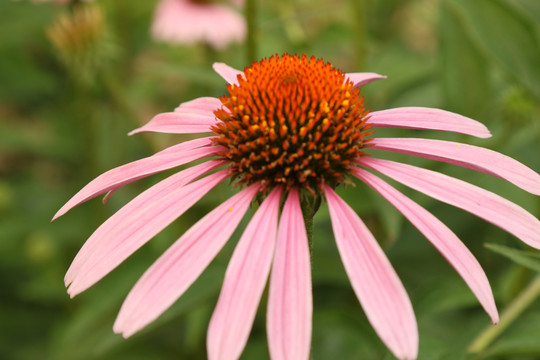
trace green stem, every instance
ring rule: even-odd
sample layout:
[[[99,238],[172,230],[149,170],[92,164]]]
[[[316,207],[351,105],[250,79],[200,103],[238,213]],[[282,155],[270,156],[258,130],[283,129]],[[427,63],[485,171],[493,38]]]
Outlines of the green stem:
[[[246,54],[247,65],[250,65],[257,60],[257,39],[258,35],[256,23],[257,17],[257,7],[256,0],[246,0],[245,12],[247,24]]]
[[[367,17],[366,12],[367,8],[365,0],[351,0],[352,11],[353,17],[353,29],[354,35],[353,37],[354,41],[353,46],[355,58],[355,69],[358,71],[364,71],[366,66],[365,61],[365,56],[366,52],[365,48],[366,40]]]
[[[82,1],[83,0],[71,0],[68,5],[70,10],[71,11],[73,12],[77,6],[81,5]]]
[[[321,203],[321,195],[314,195],[310,193],[300,193],[301,204],[308,241],[310,249],[312,248],[313,226],[313,219],[315,214],[319,208]]]
[[[122,88],[116,79],[105,73],[102,77],[102,83],[108,94],[111,101],[114,105],[132,124],[133,128],[138,128],[144,123],[139,120],[139,115],[128,102],[126,99]],[[140,140],[149,151],[157,151],[157,147],[147,136],[141,136]]]
[[[81,181],[87,181],[97,176],[102,170],[99,160],[99,149],[101,134],[99,120],[95,112],[95,107],[92,103],[96,96],[90,88],[74,80],[73,85],[73,115],[78,121],[83,138],[84,147],[82,155],[84,160],[80,165],[84,165],[84,171],[80,173],[83,177]],[[104,208],[100,202],[91,202],[90,208],[92,227],[98,227],[106,218],[106,213]]]
[[[478,353],[484,350],[512,323],[540,296],[540,275],[537,275],[533,280],[504,311],[501,315],[500,321],[498,325],[489,327],[481,333],[479,335],[470,345],[467,350],[471,353]]]

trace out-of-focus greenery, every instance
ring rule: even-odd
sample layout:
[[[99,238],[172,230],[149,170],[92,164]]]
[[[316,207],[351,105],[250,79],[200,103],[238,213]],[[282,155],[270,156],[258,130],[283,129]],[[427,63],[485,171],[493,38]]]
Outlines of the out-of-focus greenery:
[[[127,340],[111,332],[115,316],[127,292],[147,267],[197,219],[233,193],[226,185],[218,188],[98,284],[71,301],[61,280],[73,257],[95,228],[136,194],[166,175],[157,175],[122,188],[105,206],[97,199],[81,206],[50,225],[50,218],[65,201],[92,178],[113,167],[143,157],[187,137],[158,134],[125,135],[157,113],[170,111],[181,102],[201,96],[219,96],[225,92],[224,81],[211,70],[211,62],[222,61],[240,69],[247,65],[245,48],[238,44],[218,53],[202,45],[187,47],[157,44],[148,36],[154,1],[98,0],[75,23],[69,24],[72,8],[52,3],[0,1],[0,270],[0,359],[204,359],[206,330],[238,232],[194,286],[174,306],[149,327]],[[257,1],[257,56],[301,52],[323,58],[346,72],[373,71],[387,75],[389,79],[368,85],[362,90],[368,107],[373,110],[402,106],[430,106],[458,112],[487,124],[494,136],[487,140],[428,132],[380,131],[385,136],[423,136],[457,140],[486,147],[508,154],[540,172],[540,2],[536,0],[294,0]],[[536,300],[480,354],[468,354],[467,347],[489,324],[489,319],[459,276],[412,226],[379,196],[360,184],[340,189],[340,193],[365,220],[383,246],[409,292],[419,323],[421,359],[540,359],[540,300]],[[316,216],[312,259],[314,302],[312,359],[389,359],[393,358],[371,328],[349,285],[334,244],[326,205]],[[527,286],[540,269],[538,254],[507,233],[469,214],[399,187],[449,225],[476,255],[490,279],[499,309],[504,310]],[[456,176],[508,197],[540,218],[540,199],[501,180],[435,161],[398,156],[394,157]],[[264,296],[243,359],[267,359],[265,332],[265,304]],[[64,31],[79,31],[75,41]]]

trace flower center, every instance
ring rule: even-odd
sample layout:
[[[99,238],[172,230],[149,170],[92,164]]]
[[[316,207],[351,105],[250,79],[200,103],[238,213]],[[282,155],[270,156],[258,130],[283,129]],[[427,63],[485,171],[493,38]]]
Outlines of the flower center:
[[[213,144],[224,146],[227,150],[219,154],[230,162],[232,174],[240,183],[249,184],[260,181],[264,191],[282,183],[289,189],[293,187],[304,188],[312,192],[326,184],[337,187],[350,172],[351,160],[364,154],[361,150],[364,146],[370,125],[366,124],[367,115],[359,91],[342,72],[319,59],[285,55],[280,57],[276,55],[258,62],[245,69],[243,76],[238,77],[239,85],[227,85],[229,95],[219,98],[224,107],[213,112],[220,121],[212,130],[217,135]]]

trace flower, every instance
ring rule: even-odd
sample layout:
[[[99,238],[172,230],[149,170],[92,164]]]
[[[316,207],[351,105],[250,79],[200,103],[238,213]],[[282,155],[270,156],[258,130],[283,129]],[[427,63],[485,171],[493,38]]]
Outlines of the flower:
[[[243,233],[228,266],[220,295],[208,329],[207,346],[209,359],[237,359],[245,346],[266,281],[270,275],[267,321],[268,342],[272,359],[309,359],[311,338],[312,302],[309,247],[302,209],[309,201],[326,199],[337,246],[349,279],[370,323],[386,346],[400,359],[415,359],[418,351],[418,333],[414,312],[404,287],[376,240],[355,212],[333,189],[354,176],[379,192],[419,229],[464,279],[494,323],[498,323],[498,313],[486,275],[475,258],[451,230],[431,214],[373,173],[379,172],[427,195],[470,212],[502,228],[535,248],[540,248],[540,221],[519,206],[489,191],[437,172],[367,155],[371,148],[425,157],[477,170],[505,179],[534,194],[540,194],[540,175],[513,159],[491,150],[455,142],[416,138],[378,138],[373,136],[375,128],[392,127],[450,131],[485,138],[490,136],[488,129],[477,121],[443,110],[414,107],[398,108],[368,113],[358,87],[384,77],[374,73],[344,73],[316,58],[283,55],[271,57],[255,63],[241,72],[221,63],[214,64],[215,69],[228,83],[228,94],[219,98],[203,97],[182,104],[173,112],[160,114],[134,132],[198,133],[211,132],[211,136],[183,142],[150,156],[108,171],[89,183],[59,210],[55,218],[88,199],[106,193],[106,198],[128,182],[205,157],[209,160],[172,175],[139,195],[100,226],[80,250],[65,277],[69,295],[75,296],[94,284],[195,203],[212,188],[226,179],[234,179],[241,190],[201,219],[175,242],[142,276],[126,298],[114,326],[115,331],[127,337],[149,324],[174,303],[204,270],[228,240],[256,195],[264,199]]]
[[[246,23],[244,18],[233,10],[225,6],[204,1],[190,0],[162,0],[158,5],[155,12],[151,32],[155,40],[171,43],[191,45],[197,42],[204,42],[217,49],[223,49],[231,43],[243,41],[246,35]],[[230,1],[239,6],[243,5],[243,0]]]
[[[117,50],[114,39],[109,32],[105,16],[100,7],[94,4],[88,4],[83,6],[76,6],[71,11],[61,13],[51,25],[46,30],[46,34],[56,50],[55,53],[60,61],[77,81],[86,84],[90,84],[95,81],[98,73],[107,67],[117,54]]]
[[[33,0],[31,1],[39,3],[42,2],[51,2],[61,4],[67,4],[73,2],[72,0]],[[93,0],[91,0],[81,0],[84,2],[89,2]]]

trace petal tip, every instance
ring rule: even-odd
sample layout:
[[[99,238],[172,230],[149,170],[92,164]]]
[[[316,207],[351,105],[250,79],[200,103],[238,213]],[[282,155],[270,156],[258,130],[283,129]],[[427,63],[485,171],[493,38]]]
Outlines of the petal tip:
[[[125,335],[121,325],[119,323],[118,319],[117,319],[114,324],[113,327],[113,332],[120,335],[124,338],[127,338],[127,336]]]
[[[126,326],[125,321],[121,320],[120,321],[120,317],[118,317],[115,322],[113,326],[113,332],[120,335],[125,339],[126,339],[132,336],[137,330],[133,328],[129,329]]]
[[[77,295],[79,294],[71,290],[71,285],[67,290],[68,296],[69,294],[70,299],[72,299]]]
[[[130,136],[134,135],[138,133],[142,132],[141,128],[136,128],[138,129],[135,129],[127,133],[129,134],[126,135]]]
[[[480,138],[490,138],[492,137],[492,133],[486,128],[484,132],[484,134],[477,136]]]
[[[66,205],[68,204],[66,204],[63,206],[55,213],[50,222],[52,223],[58,219],[58,218],[62,216],[68,211],[69,211],[69,208],[66,208]]]

